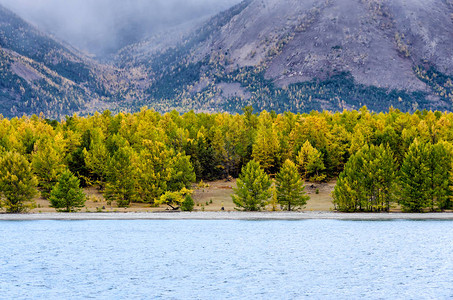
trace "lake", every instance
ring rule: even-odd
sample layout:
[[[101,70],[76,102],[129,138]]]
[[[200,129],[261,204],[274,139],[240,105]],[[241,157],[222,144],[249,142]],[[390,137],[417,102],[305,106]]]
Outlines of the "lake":
[[[0,221],[0,299],[44,298],[49,299],[75,299],[82,298],[115,299],[137,298],[144,299],[327,299],[453,299],[453,221],[359,221],[329,220],[277,221],[201,220],[111,220],[87,221]]]

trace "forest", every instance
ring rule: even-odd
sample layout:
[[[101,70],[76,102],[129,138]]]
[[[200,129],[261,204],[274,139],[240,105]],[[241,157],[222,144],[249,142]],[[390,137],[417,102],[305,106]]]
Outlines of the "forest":
[[[80,187],[97,186],[107,200],[123,208],[137,201],[151,205],[165,204],[190,208],[190,188],[196,182],[239,177],[237,190],[232,199],[238,207],[247,210],[262,210],[272,197],[272,189],[277,190],[277,200],[288,210],[303,206],[306,200],[301,182],[322,182],[336,180],[337,184],[332,194],[335,209],[346,212],[385,212],[396,205],[409,212],[440,211],[452,208],[453,114],[446,112],[420,111],[405,113],[393,108],[385,113],[375,113],[363,107],[359,110],[338,112],[314,111],[308,114],[263,112],[255,113],[252,107],[244,107],[242,114],[188,112],[183,114],[173,111],[164,114],[145,108],[136,113],[121,113],[114,115],[108,110],[85,117],[74,115],[59,121],[46,119],[43,115],[8,119],[0,116],[0,179],[1,205],[6,212],[25,212],[33,203],[29,202],[37,192],[63,211],[74,211],[84,203]],[[253,206],[243,202],[250,196],[243,194],[252,178],[263,191],[256,191]],[[64,195],[71,195],[73,203],[60,203]],[[291,199],[300,199],[292,205]]]

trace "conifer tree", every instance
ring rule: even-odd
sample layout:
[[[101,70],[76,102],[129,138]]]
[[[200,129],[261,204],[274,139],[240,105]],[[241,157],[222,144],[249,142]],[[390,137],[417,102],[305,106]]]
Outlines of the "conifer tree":
[[[400,203],[405,211],[420,212],[424,209],[430,206],[430,170],[429,166],[431,147],[432,147],[430,143],[421,143],[416,138],[410,146],[406,154],[401,167],[401,198]]]
[[[279,166],[279,143],[278,136],[276,130],[273,125],[272,119],[269,113],[263,111],[259,118],[259,124],[256,137],[255,142],[253,146],[253,151],[252,156],[255,161],[258,162],[267,173],[275,173]]]
[[[91,143],[91,135],[90,130],[86,130],[82,135],[80,139],[80,143],[75,150],[70,153],[67,158],[67,163],[69,170],[79,178],[81,182],[82,186],[87,186],[91,184],[90,173],[89,169],[87,167],[86,162],[86,158],[84,150],[89,151]]]
[[[278,204],[277,191],[275,183],[273,186],[272,184],[271,192],[272,194],[271,199],[269,204],[271,205],[271,210],[273,211],[277,211],[278,209]]]
[[[5,207],[7,212],[14,213],[21,213],[33,207],[32,199],[36,192],[36,187],[38,183],[37,179],[33,174],[31,165],[24,156],[15,152],[7,152],[2,154],[0,158],[0,196],[2,193],[5,199],[1,206]]]
[[[80,187],[80,180],[75,176],[68,170],[60,175],[57,183],[51,191],[49,200],[50,200],[52,206],[58,210],[56,211],[67,212],[73,212],[85,205],[86,196],[83,191]]]
[[[357,153],[352,156],[346,164],[344,170],[340,175],[333,193],[334,202],[335,206],[338,210],[350,212],[355,211],[388,211],[395,198],[395,191],[397,179],[396,172],[396,166],[393,154],[389,148],[382,145],[378,147],[373,145],[369,146],[365,145]]]
[[[108,164],[107,183],[105,192],[105,196],[108,201],[116,201],[119,207],[126,207],[130,205],[130,203],[137,200],[137,187],[138,183],[137,176],[137,161],[136,152],[129,146],[125,146],[119,148],[111,158],[109,159]]]
[[[280,171],[276,176],[276,180],[277,198],[279,203],[285,207],[289,211],[305,206],[307,201],[310,199],[306,196],[304,191],[305,187],[303,184],[296,166],[291,160],[287,159],[283,165]]]
[[[38,141],[35,145],[35,149],[32,158],[32,163],[33,169],[39,180],[39,186],[42,191],[41,195],[46,199],[50,196],[50,192],[57,181],[60,174],[65,170],[64,153],[65,153],[63,137],[58,135],[53,138],[49,137]]]
[[[236,194],[232,195],[233,201],[237,208],[247,211],[259,211],[265,207],[268,203],[268,201],[271,196],[271,182],[268,175],[267,175],[256,161],[252,160],[247,165],[242,168],[242,172],[237,180],[237,188],[233,189]]]
[[[446,207],[452,194],[450,189],[451,181],[450,175],[452,168],[452,163],[451,154],[447,149],[444,142],[440,142],[431,147],[430,158],[427,163],[430,171],[429,174],[429,199],[431,212],[437,209],[442,209]]]
[[[191,195],[187,195],[184,197],[184,201],[181,204],[181,210],[184,211],[192,211],[194,208],[195,203],[194,202],[193,197],[192,199]]]
[[[303,145],[298,154],[297,158],[297,162],[302,173],[304,179],[311,181],[321,181],[325,179],[326,175],[321,172],[325,170],[325,168],[322,155],[317,149],[312,146],[308,140],[303,144]]]
[[[190,188],[191,184],[196,181],[195,173],[192,165],[190,161],[190,157],[181,153],[178,153],[172,158],[170,166],[171,166],[171,172],[170,179],[167,184],[168,190],[173,191],[178,191],[184,188]]]
[[[83,155],[85,159],[85,163],[91,174],[92,179],[100,183],[106,180],[107,176],[108,165],[105,163],[109,161],[110,156],[109,152],[104,141],[104,137],[101,131],[96,127],[91,133],[90,147],[83,149]]]
[[[364,190],[362,183],[361,185],[362,179],[361,175],[359,171],[363,165],[363,161],[358,155],[353,155],[345,165],[344,170],[340,174],[333,192],[332,191],[333,201],[336,209],[341,211],[348,212],[353,212],[361,209],[361,203],[363,198]]]
[[[374,183],[374,189],[372,192],[372,210],[377,211],[389,211],[392,203],[394,203],[396,199],[396,191],[398,179],[396,160],[392,151],[388,146],[380,145],[379,147],[375,146],[370,146],[369,162],[370,166],[368,170],[371,179]]]
[[[139,186],[138,184],[138,192],[142,201],[148,203],[152,203],[167,191],[167,183],[170,181],[172,172],[171,164],[172,158],[174,155],[174,151],[167,149],[163,143],[156,141],[144,140],[143,143],[144,148],[141,150],[137,169]]]

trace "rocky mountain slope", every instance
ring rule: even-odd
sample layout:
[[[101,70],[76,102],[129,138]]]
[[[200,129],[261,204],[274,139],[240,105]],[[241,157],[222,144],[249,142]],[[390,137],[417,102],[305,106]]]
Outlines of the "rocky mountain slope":
[[[117,75],[112,67],[102,65],[87,58],[81,53],[69,46],[59,42],[30,25],[8,10],[0,6],[0,113],[8,117],[42,112],[47,116],[55,118],[74,112],[85,112],[104,107],[103,102],[112,98],[119,89]]]
[[[176,44],[166,45],[158,51],[132,51],[139,47],[131,46],[121,52],[117,62],[122,66],[142,67],[149,76],[146,103],[159,109],[178,108],[182,109],[239,111],[244,105],[252,105],[258,109],[305,111],[313,109],[334,109],[355,108],[366,105],[375,110],[385,110],[391,105],[406,110],[421,108],[450,110],[453,99],[453,0],[325,0],[248,0],[218,15]],[[158,44],[150,43],[146,49],[151,49]]]
[[[7,116],[44,112],[48,117],[59,117],[72,112],[86,113],[107,108],[115,110],[136,110],[146,105],[160,111],[177,110],[216,111],[239,112],[244,106],[251,105],[258,110],[305,112],[324,109],[337,110],[356,108],[366,105],[374,111],[388,110],[389,105],[407,111],[422,109],[452,110],[453,92],[453,0],[246,0],[206,21],[200,20],[168,29],[139,43],[122,48],[110,63],[100,63],[88,58],[76,50],[35,29],[12,13],[0,7],[0,113]]]

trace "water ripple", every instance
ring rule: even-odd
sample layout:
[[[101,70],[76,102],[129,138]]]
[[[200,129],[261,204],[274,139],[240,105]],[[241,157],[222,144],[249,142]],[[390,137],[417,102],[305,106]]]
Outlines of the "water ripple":
[[[329,299],[371,299],[408,298],[447,299],[453,297],[453,222],[439,221],[390,221],[383,222],[316,220],[294,221],[129,221],[32,221],[16,222],[0,221],[0,299],[44,298],[49,299],[76,298],[124,299],[134,298],[149,299],[298,299],[302,298]]]

